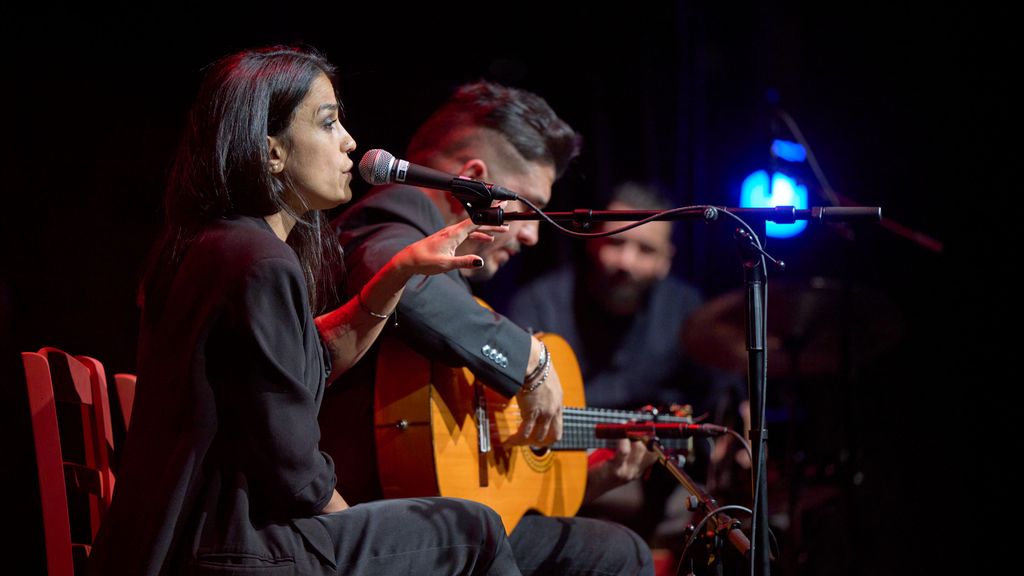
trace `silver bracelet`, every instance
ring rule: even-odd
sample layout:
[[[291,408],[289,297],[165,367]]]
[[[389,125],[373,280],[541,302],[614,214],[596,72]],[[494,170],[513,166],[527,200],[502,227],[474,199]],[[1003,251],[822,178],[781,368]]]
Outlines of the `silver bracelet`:
[[[532,392],[541,386],[544,382],[548,381],[548,374],[551,374],[551,367],[550,356],[549,361],[544,363],[544,372],[541,377],[536,380],[528,386],[523,386],[522,389],[526,390],[526,395]]]
[[[528,381],[534,380],[542,373],[549,360],[549,352],[545,344],[541,341],[542,348],[539,355],[538,361],[533,371],[526,377],[525,381],[530,382]]]
[[[367,307],[364,303],[361,296],[361,292],[362,291],[358,292],[356,297],[359,307],[366,313],[371,316],[375,318],[382,319],[388,319],[390,316],[390,314],[383,314],[375,312]]]

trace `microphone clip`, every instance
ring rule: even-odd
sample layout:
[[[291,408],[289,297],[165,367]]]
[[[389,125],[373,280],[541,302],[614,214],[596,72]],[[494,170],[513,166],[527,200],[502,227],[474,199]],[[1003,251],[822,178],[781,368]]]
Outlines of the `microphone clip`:
[[[481,210],[490,207],[493,200],[492,194],[486,183],[472,179],[456,177],[451,180],[451,187],[450,191],[466,208],[471,213],[476,210]]]
[[[504,210],[500,207],[492,207],[492,203],[496,200],[507,200],[515,198],[515,194],[503,188],[480,181],[461,177],[451,179],[450,193],[462,203],[474,223],[481,225],[502,225],[504,221]]]

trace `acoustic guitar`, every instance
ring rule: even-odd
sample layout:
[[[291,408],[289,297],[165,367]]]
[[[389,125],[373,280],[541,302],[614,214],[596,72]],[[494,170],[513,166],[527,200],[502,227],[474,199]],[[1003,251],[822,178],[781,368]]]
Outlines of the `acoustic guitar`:
[[[534,511],[553,516],[572,516],[578,511],[584,495],[587,475],[587,449],[610,446],[615,442],[594,437],[595,424],[654,420],[671,423],[693,422],[688,415],[656,415],[646,412],[586,408],[582,380],[576,357],[567,342],[556,334],[539,335],[547,347],[559,375],[563,391],[563,439],[543,450],[526,446],[507,446],[504,442],[520,427],[521,419],[516,398],[508,399],[483,386],[467,368],[455,369],[429,361],[395,338],[383,338],[378,359],[375,392],[375,428],[379,474],[385,498],[428,496],[458,497],[485,503],[499,513],[509,534],[526,512]],[[690,453],[692,441],[679,439],[662,442],[664,446]]]

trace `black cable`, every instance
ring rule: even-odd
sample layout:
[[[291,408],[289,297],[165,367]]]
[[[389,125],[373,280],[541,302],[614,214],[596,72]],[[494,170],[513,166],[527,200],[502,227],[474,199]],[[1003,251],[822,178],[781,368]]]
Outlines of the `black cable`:
[[[662,211],[654,214],[643,219],[606,232],[583,233],[568,229],[553,220],[526,198],[520,196],[519,200],[528,206],[544,220],[565,234],[577,238],[595,238],[611,236],[634,228],[667,215],[689,213],[704,213],[706,218],[713,219],[717,214],[725,211],[713,206],[698,205],[675,208]],[[715,212],[709,213],[710,209]]]
[[[727,429],[728,434],[729,434],[738,440],[747,453],[749,459],[752,461],[753,459],[751,448],[748,442],[736,431],[731,429]]]
[[[773,549],[775,558],[781,558],[781,549],[777,539],[773,532],[769,526],[768,531],[770,543],[774,545]]]

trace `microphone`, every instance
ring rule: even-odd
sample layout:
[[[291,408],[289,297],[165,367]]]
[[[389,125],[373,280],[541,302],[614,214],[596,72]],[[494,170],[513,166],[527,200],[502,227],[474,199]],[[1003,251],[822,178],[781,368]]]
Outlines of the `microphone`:
[[[649,422],[595,424],[595,438],[610,439],[619,439],[623,438],[636,439],[643,437],[674,438],[709,437],[716,437],[728,433],[729,429],[723,426],[712,424],[671,423]]]
[[[494,200],[518,200],[518,194],[500,186],[451,174],[396,158],[387,151],[380,149],[371,149],[364,154],[359,164],[359,172],[363,179],[373,185],[379,185],[396,182],[448,191],[452,193],[461,200],[472,203],[485,202],[487,207]]]

